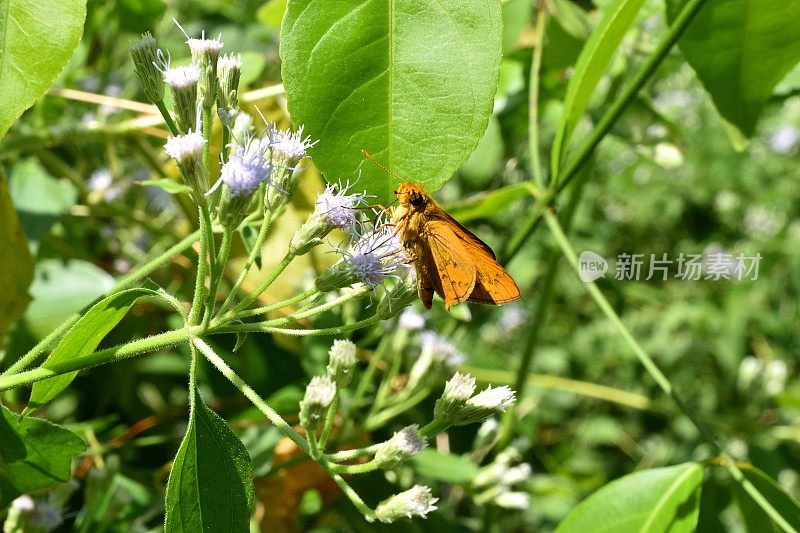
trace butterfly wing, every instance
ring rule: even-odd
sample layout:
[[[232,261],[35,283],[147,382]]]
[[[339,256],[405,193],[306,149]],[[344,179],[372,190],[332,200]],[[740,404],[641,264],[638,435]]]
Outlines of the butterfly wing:
[[[419,280],[420,295],[426,308],[430,308],[431,289],[443,298],[448,309],[453,305],[466,301],[475,288],[477,276],[475,266],[463,244],[446,220],[434,218],[425,221],[417,252],[417,269]]]
[[[511,302],[520,298],[520,291],[513,279],[497,261],[491,248],[470,231],[447,214],[447,222],[455,225],[460,231],[453,232],[461,242],[474,266],[476,273],[476,283],[467,301],[486,304],[499,305]]]

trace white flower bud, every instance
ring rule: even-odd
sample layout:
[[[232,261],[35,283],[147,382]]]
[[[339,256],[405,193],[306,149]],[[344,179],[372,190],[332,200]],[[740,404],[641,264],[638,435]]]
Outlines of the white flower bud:
[[[157,66],[158,47],[155,38],[148,32],[142,34],[141,39],[130,44],[130,51],[135,71],[141,83],[146,97],[150,102],[155,103],[162,102],[164,95],[164,80]]]
[[[411,518],[415,516],[424,517],[438,507],[434,505],[439,499],[432,497],[430,488],[425,486],[417,485],[412,488],[404,492],[395,495],[389,498],[378,505],[375,512],[377,519],[385,523],[391,523],[403,518]]]
[[[500,412],[505,412],[513,403],[515,399],[515,392],[506,386],[493,388],[489,385],[485,390],[469,399],[457,415],[452,425],[464,425],[482,421],[491,416]]]
[[[203,107],[209,108],[214,105],[216,98],[216,92],[218,83],[217,74],[217,63],[220,51],[223,45],[219,38],[215,39],[207,39],[203,31],[200,38],[190,38],[186,41],[190,49],[193,61],[197,65],[200,70],[200,80],[198,84],[198,95],[202,100]]]
[[[530,494],[523,492],[502,492],[494,498],[493,502],[497,505],[505,509],[524,510],[530,508]]]
[[[307,431],[313,430],[319,427],[325,419],[327,409],[331,404],[335,395],[336,389],[335,383],[328,376],[316,376],[312,378],[305,391],[304,397],[300,404],[300,411],[299,416],[301,424]]]
[[[181,131],[188,132],[198,121],[197,106],[198,82],[201,76],[200,69],[194,64],[189,65],[173,68],[169,67],[164,70],[164,80],[170,87],[173,100],[173,107],[177,117],[177,122]]]
[[[190,130],[187,134],[168,138],[165,147],[166,153],[176,160],[183,179],[192,191],[193,197],[198,204],[204,201],[203,196],[208,189],[208,172],[202,161],[203,149],[206,141],[200,133],[195,133]]]
[[[357,361],[356,354],[356,346],[351,340],[342,340],[336,339],[333,343],[329,351],[329,362],[327,368],[328,375],[336,384],[339,389],[346,387],[352,379],[355,366]]]
[[[452,423],[456,418],[474,392],[475,388],[475,378],[468,374],[462,374],[458,372],[446,383],[442,396],[437,401],[434,408],[434,419],[443,423]]]
[[[384,470],[388,470],[412,457],[422,451],[427,445],[426,441],[418,434],[418,425],[411,425],[393,434],[392,438],[382,444],[376,453],[374,458],[377,465]]]

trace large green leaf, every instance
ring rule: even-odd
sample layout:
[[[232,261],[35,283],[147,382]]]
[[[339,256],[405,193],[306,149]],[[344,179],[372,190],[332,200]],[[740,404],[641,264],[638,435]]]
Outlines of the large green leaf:
[[[644,533],[673,532],[693,532],[698,519],[700,488],[703,478],[703,469],[698,463],[686,463],[671,467],[651,469],[631,474],[605,485],[582,502],[562,521],[557,530],[562,533],[573,532],[587,533],[592,532],[640,532]]]
[[[26,238],[10,198],[5,175],[0,168],[0,235],[3,235],[4,242],[0,249],[0,283],[0,346],[8,325],[21,316],[29,302],[28,288],[33,278],[34,265],[27,243]]]
[[[26,234],[33,254],[37,253],[40,241],[48,234],[51,228],[61,215],[74,205],[78,196],[76,189],[70,182],[56,180],[35,158],[28,158],[16,162],[10,172],[10,192],[13,203]]]
[[[282,72],[292,120],[320,143],[309,153],[329,181],[352,181],[361,170],[359,185],[386,202],[397,183],[359,153],[364,148],[397,174],[435,190],[449,178],[475,148],[491,116],[501,57],[502,33],[500,0],[333,0],[290,0],[281,31]]]
[[[741,465],[740,468],[745,476],[791,526],[800,532],[800,503],[782,489],[774,480],[761,470],[751,465]],[[749,531],[756,532],[773,531],[778,532],[782,531],[750,496],[737,484],[735,492],[737,503]]]
[[[0,99],[0,139],[4,136],[11,124],[47,90],[72,55],[81,37],[86,10],[86,0],[59,0],[55,2],[46,2],[39,0],[0,0],[0,89],[3,95]]]
[[[110,295],[93,306],[73,327],[59,343],[41,367],[54,369],[59,364],[77,357],[91,354],[103,339],[122,319],[137,300],[144,296],[157,296],[158,292],[145,288],[136,288],[127,290]],[[78,372],[71,372],[34,383],[27,411],[34,409],[50,401],[73,381]]]
[[[0,510],[6,507],[10,501],[20,494],[47,487],[56,482],[64,482],[70,479],[72,457],[86,449],[82,439],[70,431],[47,421],[35,418],[22,418],[0,405],[0,482]]]
[[[800,0],[716,0],[706,3],[682,36],[678,45],[705,88],[710,94],[719,113],[748,137],[752,136],[761,111],[778,83],[800,60],[800,39],[797,34],[800,23]],[[687,0],[667,0],[667,13],[671,23]]]
[[[199,393],[194,390],[194,403],[187,431],[173,463],[167,487],[165,531],[169,533],[178,532],[192,533],[225,531],[230,532],[245,532],[249,530],[249,522],[254,500],[253,475],[251,460],[245,447],[223,420],[205,405]]]
[[[613,4],[606,8],[602,19],[584,46],[575,66],[574,73],[567,88],[564,103],[564,110],[557,128],[551,153],[551,173],[556,175],[563,159],[574,129],[585,110],[601,77],[610,63],[617,48],[642,7],[644,0],[616,0]]]
[[[106,272],[89,262],[78,260],[45,259],[37,262],[34,280],[30,288],[30,294],[33,299],[25,313],[24,318],[27,329],[31,334],[40,339],[48,334],[66,319],[78,312],[115,286],[114,278]]]

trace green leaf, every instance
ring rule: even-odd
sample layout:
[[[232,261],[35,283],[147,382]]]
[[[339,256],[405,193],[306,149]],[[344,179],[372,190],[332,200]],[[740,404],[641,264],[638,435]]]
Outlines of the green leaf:
[[[191,189],[186,185],[173,180],[164,178],[165,179],[154,179],[135,182],[138,186],[155,186],[171,194],[191,194]]]
[[[60,364],[75,358],[91,354],[105,337],[122,319],[137,300],[144,296],[158,296],[158,292],[145,288],[137,288],[123,291],[110,295],[93,306],[73,327],[59,343],[41,367],[56,370]],[[54,377],[34,383],[29,403],[26,412],[36,408],[48,402],[67,387],[77,375],[77,371]]]
[[[411,458],[411,463],[414,469],[419,475],[440,481],[454,484],[465,485],[471,482],[479,470],[479,466],[464,457],[456,455],[440,453],[432,449],[428,448]]]
[[[186,434],[175,457],[167,486],[165,531],[169,533],[178,532],[196,533],[202,531],[214,532],[218,531],[245,532],[249,530],[249,521],[254,499],[253,476],[252,464],[246,448],[219,416],[207,407],[195,388],[194,393],[194,404]]]
[[[698,463],[685,463],[677,466],[645,470],[631,474],[605,485],[575,507],[559,525],[557,532],[645,532],[649,533],[664,532],[694,532],[699,510],[700,489],[703,478],[703,469]]]
[[[10,172],[10,191],[11,197],[28,240],[33,254],[37,253],[40,241],[49,233],[51,227],[59,218],[64,213],[76,203],[78,196],[76,189],[71,183],[55,179],[36,159],[28,158],[15,163]]]
[[[722,117],[741,131],[747,138],[753,135],[758,118],[777,84],[800,60],[800,41],[797,37],[797,29],[800,24],[800,0],[727,0],[706,3],[681,37],[679,47],[709,94]],[[667,15],[671,23],[687,0],[667,0]]]
[[[761,470],[752,465],[738,465],[745,476],[785,520],[797,530],[800,530],[800,503],[782,489],[774,480]],[[754,532],[774,531],[779,533],[781,530],[746,492],[737,484],[734,492],[738,506],[741,512],[748,530]]]
[[[56,2],[43,2],[39,0],[0,0],[0,13],[2,17],[0,24],[0,85],[3,89],[3,96],[0,100],[0,140],[16,119],[39,98],[45,93],[72,55],[81,37],[86,10],[86,0],[60,0]]]
[[[489,218],[499,213],[506,211],[511,204],[523,198],[531,196],[540,196],[544,193],[538,190],[534,185],[527,181],[509,185],[484,193],[478,194],[460,202],[446,205],[446,210],[462,224],[473,220]]]
[[[28,330],[40,340],[72,314],[80,311],[114,286],[114,278],[101,269],[90,263],[78,260],[63,261],[56,259],[40,260],[36,266],[35,277],[30,289],[32,301],[25,313],[25,323]]]
[[[501,57],[502,32],[500,0],[396,0],[392,2],[369,0],[335,0],[324,2],[289,0],[281,31],[282,73],[293,123],[305,125],[305,132],[320,142],[310,151],[315,163],[329,181],[351,181],[361,172],[359,184],[383,202],[389,200],[397,181],[360,155],[363,148],[396,174],[436,190],[456,171],[477,145],[491,115]]]
[[[610,63],[617,48],[642,7],[644,0],[617,0],[605,10],[604,16],[584,46],[575,66],[574,73],[567,88],[564,103],[564,111],[557,127],[551,154],[551,171],[553,176],[557,175],[575,127],[585,111],[597,85]]]
[[[0,347],[8,326],[15,321],[22,315],[30,300],[28,293],[28,288],[33,278],[34,264],[28,248],[26,237],[11,201],[4,172],[0,168],[0,233],[3,237],[3,244],[0,248],[0,279]]]
[[[72,457],[84,451],[85,445],[82,439],[70,431],[50,422],[36,418],[20,418],[17,414],[0,405],[1,414],[0,419],[0,510],[4,509],[17,495],[48,487],[56,482],[64,482],[70,479]]]

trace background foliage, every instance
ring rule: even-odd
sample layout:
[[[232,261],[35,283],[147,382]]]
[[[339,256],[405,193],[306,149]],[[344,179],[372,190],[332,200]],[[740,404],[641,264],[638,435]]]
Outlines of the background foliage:
[[[598,284],[616,312],[669,379],[676,392],[743,466],[745,475],[797,529],[800,516],[795,498],[800,494],[800,385],[796,379],[800,269],[800,187],[796,172],[800,148],[800,86],[797,0],[709,2],[605,138],[579,180],[584,182],[569,233],[573,246],[613,260],[620,253],[666,254],[727,252],[763,255],[757,281],[615,281],[610,274]],[[591,299],[542,225],[507,265],[523,290],[523,301],[501,309],[472,308],[452,317],[439,306],[426,315],[426,327],[448,334],[467,356],[464,366],[480,380],[512,384],[524,353],[534,354],[509,441],[534,468],[524,488],[533,497],[529,508],[511,513],[478,502],[450,483],[469,483],[483,458],[474,447],[476,427],[455,430],[439,446],[445,457],[423,453],[408,467],[438,488],[441,509],[423,521],[384,527],[401,530],[580,530],[614,505],[651,510],[645,530],[692,529],[695,515],[699,531],[759,531],[771,520],[715,463],[717,454],[657,386]],[[163,47],[178,51],[184,38],[170,21],[175,16],[190,34],[221,32],[227,49],[244,52],[243,86],[256,90],[282,82],[278,47],[283,6],[281,1],[180,1],[166,5],[158,0],[88,1],[82,38],[64,71],[44,72],[30,99],[6,99],[0,110],[0,132],[59,75],[52,91],[23,115],[0,144],[0,165],[8,181],[0,184],[1,287],[0,333],[23,312],[4,338],[4,369],[61,322],[94,300],[133,266],[175,244],[192,230],[185,196],[142,185],[144,180],[176,178],[176,169],[161,170],[164,131],[115,99],[144,101],[124,44],[142,31],[154,31]],[[30,449],[0,442],[1,466],[14,485],[0,485],[0,505],[18,494],[66,482],[38,495],[65,511],[64,530],[119,531],[158,529],[163,521],[167,473],[187,427],[186,350],[185,346],[87,371],[36,415],[63,425],[84,439],[85,451],[57,428],[29,417],[24,423],[4,407],[2,425],[25,424],[47,436],[37,453],[49,457],[50,479],[40,482],[19,472]],[[539,135],[551,176],[568,166],[655,50],[686,1],[550,1],[539,79]],[[503,17],[502,56],[495,99],[477,106],[472,135],[487,127],[474,152],[435,196],[497,251],[505,251],[532,212],[529,137],[529,93],[536,6],[526,0],[510,0],[480,22],[497,29],[495,17]],[[201,364],[202,395],[247,447],[255,471],[255,529],[285,531],[297,529],[373,530],[311,461],[282,464],[294,454],[271,425],[219,374]],[[435,138],[465,131],[431,109],[431,124],[415,125],[392,113],[394,103],[412,106],[422,99],[396,79],[396,91],[374,91],[345,109],[355,131],[397,123],[404,132],[370,137],[379,145],[327,145],[330,151],[314,157],[329,180],[351,180],[363,159],[348,149],[370,148],[396,172],[438,187],[465,156]],[[215,337],[215,347],[277,411],[294,421],[304,384],[324,367],[331,339],[251,335],[234,356],[235,337]],[[270,119],[286,126],[291,110],[326,144],[323,115],[346,100],[320,88],[330,102],[306,112],[303,98],[291,99],[300,79],[283,53],[287,96],[276,90],[250,100]],[[181,325],[171,307],[143,299],[102,342],[100,348]],[[313,166],[305,172],[300,191],[264,250],[264,264],[275,264],[324,183]],[[285,298],[333,260],[321,250],[283,274],[269,298]],[[194,266],[181,255],[152,277],[172,293],[191,294]],[[661,482],[674,487],[677,501],[700,501],[682,522],[666,511],[663,523],[650,498]],[[375,473],[353,482],[360,493],[387,497],[397,480]],[[313,42],[330,27],[318,20],[283,31],[284,39]],[[4,392],[4,403],[18,413],[29,398],[27,389]],[[354,334],[366,358],[382,329]],[[430,399],[397,420],[409,424],[432,410]],[[438,86],[434,64],[417,86],[429,91]],[[66,452],[79,453],[71,481],[66,473]],[[386,66],[385,46],[373,54],[372,70]],[[331,313],[312,324],[317,327],[340,323],[342,317]],[[388,426],[368,436],[376,442],[391,436]],[[364,184],[382,179],[364,165]],[[109,100],[85,102],[86,94],[110,96]],[[373,26],[390,35],[393,20]],[[496,50],[486,50],[486,65],[498,60]],[[383,115],[360,112],[361,106],[381,108]],[[467,75],[466,65],[440,67]],[[29,278],[30,304],[20,304]],[[489,72],[475,86],[495,84]],[[20,1],[0,0],[13,13]],[[233,254],[242,262],[246,253],[240,244]]]

